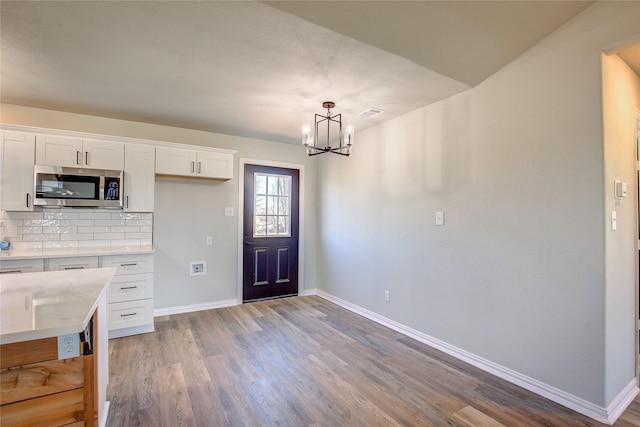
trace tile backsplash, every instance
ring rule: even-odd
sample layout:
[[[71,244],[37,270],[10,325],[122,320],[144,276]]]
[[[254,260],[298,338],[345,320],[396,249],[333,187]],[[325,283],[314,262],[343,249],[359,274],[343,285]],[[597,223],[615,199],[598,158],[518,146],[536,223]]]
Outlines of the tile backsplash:
[[[63,209],[46,209],[36,212],[16,212],[0,211],[0,238],[6,238],[11,244],[11,249],[23,250],[65,248],[100,247],[133,246],[152,246],[153,224],[153,213],[133,213],[100,209],[79,209],[65,208]]]

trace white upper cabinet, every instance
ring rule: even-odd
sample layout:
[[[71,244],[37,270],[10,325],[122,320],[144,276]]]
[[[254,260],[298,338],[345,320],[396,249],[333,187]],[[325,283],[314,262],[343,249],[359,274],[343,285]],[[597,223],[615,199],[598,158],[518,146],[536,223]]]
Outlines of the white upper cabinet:
[[[192,150],[188,149],[161,147],[156,148],[156,174],[227,180],[233,179],[233,154],[225,152]]]
[[[1,170],[0,175],[0,210],[11,211],[33,211],[34,171],[35,135],[26,133],[10,132],[2,132],[0,151],[2,153],[0,165]]]
[[[124,169],[124,144],[117,142],[90,140],[85,140],[74,138],[58,136],[42,135],[38,135],[36,139],[36,165],[43,165],[87,168],[96,169],[103,169],[120,170]]]
[[[125,151],[124,183],[123,185],[125,197],[124,206],[124,211],[141,212],[153,212],[154,208],[155,164],[155,148],[149,145],[133,144],[126,144]]]
[[[233,179],[233,155],[224,153],[214,152],[197,152],[196,170],[197,176],[209,178],[224,179]]]
[[[192,150],[173,148],[158,147],[156,150],[156,174],[187,176],[195,176],[196,170],[196,151]]]

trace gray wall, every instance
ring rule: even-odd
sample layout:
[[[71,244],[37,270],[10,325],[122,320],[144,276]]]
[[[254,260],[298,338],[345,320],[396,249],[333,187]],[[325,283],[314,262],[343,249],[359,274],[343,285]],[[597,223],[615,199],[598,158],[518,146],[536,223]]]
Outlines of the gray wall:
[[[469,352],[603,407],[635,377],[635,334],[628,331],[634,326],[635,303],[622,305],[616,319],[606,319],[604,293],[610,285],[605,278],[605,234],[606,230],[601,77],[601,51],[640,36],[638,3],[598,3],[475,88],[358,134],[351,159],[326,159],[319,167],[320,226],[318,236],[318,288],[331,294]],[[626,353],[605,363],[605,329],[620,327],[625,320],[625,334],[617,334],[615,348],[608,349],[608,358],[617,350]],[[633,247],[627,247],[627,257],[610,261],[606,266],[635,274]],[[622,220],[617,232],[634,240],[636,227]],[[634,302],[635,295],[626,278],[621,297]],[[445,227],[434,226],[435,211],[445,212]],[[391,302],[384,302],[384,290],[390,290]]]

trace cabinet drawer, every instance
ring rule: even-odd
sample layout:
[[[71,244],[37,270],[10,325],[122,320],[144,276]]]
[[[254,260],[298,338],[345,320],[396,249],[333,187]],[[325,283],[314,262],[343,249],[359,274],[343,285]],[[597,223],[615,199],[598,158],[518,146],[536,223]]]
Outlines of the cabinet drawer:
[[[0,274],[16,273],[39,272],[44,271],[44,259],[27,259],[25,260],[0,260]]]
[[[57,258],[53,258],[49,259],[48,264],[48,271],[67,270],[81,269],[94,268],[98,268],[99,264],[99,260],[97,256],[95,257],[79,257]]]
[[[144,300],[132,301],[114,303],[108,304],[109,318],[109,330],[113,330],[118,329],[145,325],[153,323],[153,300],[149,299]]]
[[[142,254],[138,255],[129,255],[107,256],[103,257],[103,267],[117,267],[116,275],[124,275],[145,273],[149,273],[153,272],[153,256]]]
[[[109,303],[146,299],[153,298],[153,273],[144,273],[142,274],[137,274],[114,276],[110,286],[108,300]]]

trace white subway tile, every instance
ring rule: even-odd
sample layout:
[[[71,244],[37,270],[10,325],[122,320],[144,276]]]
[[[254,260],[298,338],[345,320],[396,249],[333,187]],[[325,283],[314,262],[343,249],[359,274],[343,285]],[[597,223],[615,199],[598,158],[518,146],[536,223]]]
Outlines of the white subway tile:
[[[32,234],[42,234],[42,227],[18,227],[18,233],[23,235]]]
[[[105,233],[110,231],[110,228],[105,226],[103,227],[94,227],[96,226],[86,227],[81,226],[77,227],[77,232],[80,233]]]
[[[118,240],[126,238],[124,233],[94,233],[94,239],[101,240]]]
[[[136,239],[122,239],[120,240],[112,240],[111,243],[111,247],[118,247],[122,249],[126,247],[139,247],[140,245],[140,240]]]
[[[125,235],[126,239],[151,239],[152,237],[152,233],[143,233],[137,232],[139,233],[126,233]]]
[[[23,235],[22,240],[22,241],[26,242],[31,241],[55,241],[59,240],[59,235],[57,234],[31,234],[33,235],[26,234],[28,235]]]
[[[60,220],[60,225],[63,226],[94,226],[94,220],[84,220],[74,219],[72,220]]]
[[[4,229],[3,234],[6,237],[14,237],[19,235],[17,226],[8,226],[4,225],[3,228]]]
[[[19,227],[24,226],[24,220],[14,220],[6,219],[4,220],[3,221],[3,225],[6,226],[14,226]]]
[[[140,232],[140,227],[134,226],[119,226],[117,227],[111,227],[109,231],[114,232],[133,233]]]
[[[79,215],[78,219],[84,219],[103,220],[107,220],[111,219],[111,214],[107,212],[80,212]]]
[[[124,226],[125,224],[125,220],[121,219],[111,219],[107,220],[95,220],[95,225],[98,226]]]
[[[11,249],[17,250],[20,251],[26,251],[37,250],[42,249],[42,242],[12,242],[11,245]]]
[[[59,221],[57,220],[50,220],[40,219],[38,220],[24,220],[23,226],[27,227],[40,226],[55,226],[59,225]]]
[[[126,225],[137,226],[149,226],[153,225],[153,221],[149,219],[127,219],[126,221]]]
[[[110,245],[110,241],[108,240],[91,240],[87,241],[79,241],[78,243],[78,247],[81,248],[102,247],[109,247]]]
[[[153,243],[152,239],[140,239],[140,242],[142,246],[147,246],[149,247],[153,245]]]
[[[57,210],[48,210],[43,212],[44,219],[48,219],[69,220],[77,220],[80,213],[76,212]]]
[[[43,213],[41,212],[5,212],[5,216],[7,219],[16,220],[32,220],[43,219]]]
[[[60,234],[77,234],[77,227],[73,226],[74,227],[43,227],[42,230],[43,234],[51,234],[55,233]]]
[[[78,241],[51,241],[49,242],[43,242],[43,248],[46,249],[58,249],[63,248],[67,249],[72,248],[77,248],[78,246]]]
[[[152,233],[153,231],[153,227],[151,226],[140,226],[140,232]]]
[[[84,234],[60,234],[60,240],[65,241],[72,241],[74,240],[78,241],[82,241],[93,240],[93,236],[94,237],[92,233],[88,233]]]

